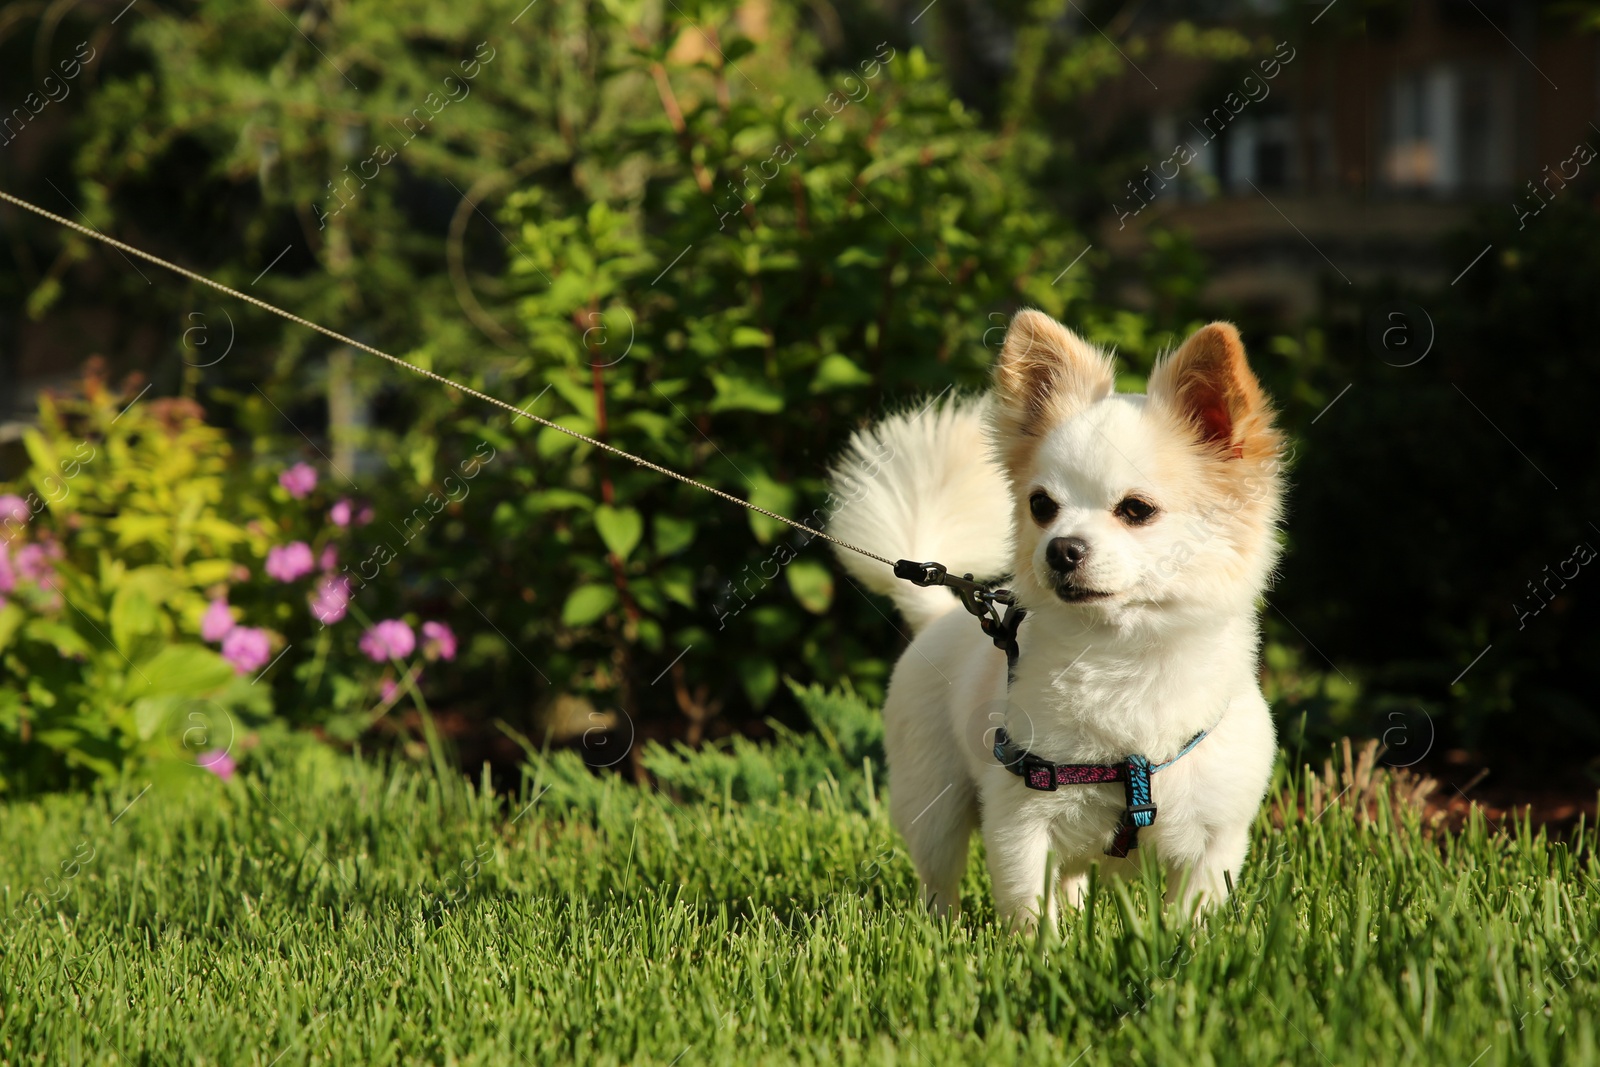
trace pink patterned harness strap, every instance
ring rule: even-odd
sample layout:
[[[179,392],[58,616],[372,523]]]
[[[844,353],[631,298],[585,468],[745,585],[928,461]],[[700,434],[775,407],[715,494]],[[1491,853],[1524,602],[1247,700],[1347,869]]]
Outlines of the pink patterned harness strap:
[[[1151,793],[1152,774],[1174,764],[1195,747],[1210,732],[1203,730],[1190,739],[1173,759],[1154,766],[1142,755],[1131,755],[1117,764],[1059,764],[1035,756],[1011,740],[1004,728],[997,728],[993,750],[997,762],[1021,778],[1028,789],[1054,792],[1060,785],[1125,782],[1126,806],[1106,853],[1115,857],[1126,857],[1138,844],[1138,829],[1154,824],[1157,812]]]
[[[1054,764],[1054,779],[1057,785],[1106,783],[1126,780],[1126,764],[1096,765]],[[1024,768],[1024,777],[1029,779],[1028,783],[1031,787],[1048,789],[1049,768],[1036,765]]]

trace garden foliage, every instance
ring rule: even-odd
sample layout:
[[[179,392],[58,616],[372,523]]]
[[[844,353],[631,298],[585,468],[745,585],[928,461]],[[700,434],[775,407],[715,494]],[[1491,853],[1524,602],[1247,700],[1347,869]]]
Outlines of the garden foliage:
[[[1096,86],[1160,52],[1249,65],[1283,37],[1177,24],[1162,40],[1071,32],[1065,3],[1002,5],[1017,46],[1004,77],[984,87],[972,62],[942,66],[871,6],[828,14],[815,4],[638,1],[277,4],[203,0],[108,23],[69,14],[28,43],[45,60],[94,53],[74,91],[68,138],[35,123],[15,140],[38,165],[18,191],[44,203],[65,189],[89,223],[549,419],[816,526],[842,505],[822,483],[828,458],[864,419],[953,390],[980,388],[1010,311],[1037,305],[1118,352],[1121,387],[1138,389],[1157,350],[1200,320],[1204,266],[1181,236],[1157,231],[1138,263],[1113,263],[1076,219],[1096,217],[1143,141],[1089,152],[1072,125]],[[111,422],[140,386],[47,402],[40,429],[7,491],[23,497],[76,461],[75,484],[147,494],[78,512],[75,497],[29,510],[26,571],[52,566],[73,602],[56,609],[38,582],[9,596],[0,719],[8,786],[46,787],[176,753],[165,723],[190,700],[216,701],[228,714],[307,726],[347,743],[373,728],[416,732],[441,707],[462,732],[526,735],[705,737],[805,722],[783,681],[843,682],[875,700],[902,639],[885,607],[850,585],[813,538],[194,286],[142,276],[80,238],[25,225],[17,233],[32,255],[0,282],[17,307],[56,323],[101,310],[159,340],[153,396]],[[1386,459],[1348,460],[1390,440],[1410,393],[1356,390],[1390,413],[1321,424],[1291,465],[1290,550],[1266,620],[1267,689],[1285,720],[1311,715],[1311,735],[1425,729],[1460,694],[1445,682],[1515,617],[1506,609],[1546,557],[1459,583],[1422,532],[1439,514],[1364,529],[1418,530],[1416,545],[1368,545],[1354,583],[1339,539],[1353,484],[1401,509],[1429,501]],[[1363,339],[1315,326],[1275,339],[1243,318],[1255,365],[1294,432],[1373,364]],[[1548,702],[1561,726],[1597,744],[1552,645],[1504,660],[1455,725],[1480,742],[1513,721],[1513,690]],[[1471,283],[1506,287],[1508,314],[1484,324],[1485,291],[1447,320],[1463,353],[1509,321],[1546,321],[1540,300],[1571,285],[1515,285],[1532,274],[1507,260]],[[1421,638],[1365,622],[1391,570],[1430,622]],[[160,711],[124,686],[160,645],[185,666]],[[117,532],[136,513],[153,529],[198,524],[161,550]],[[1130,311],[1116,285],[1131,272],[1154,302]],[[418,657],[456,652],[459,657],[415,685]],[[1546,227],[1547,266],[1564,264],[1557,228]],[[30,51],[0,32],[12,71]],[[1451,453],[1445,484],[1473,473]],[[1582,530],[1561,520],[1561,556]],[[1455,403],[1438,379],[1425,401]]]
[[[288,722],[313,722],[351,738],[376,724],[404,694],[416,699],[422,662],[454,659],[457,638],[443,621],[390,617],[363,630],[346,615],[363,616],[340,556],[367,508],[317,490],[318,476],[305,464],[277,473],[240,464],[225,434],[205,422],[197,404],[184,399],[127,400],[91,372],[76,398],[43,398],[39,426],[25,437],[31,464],[17,491],[0,494],[0,736],[0,791],[34,789],[100,777],[117,778],[127,767],[156,762],[192,762],[229,775],[251,732],[270,722],[274,694],[302,688],[321,697],[314,714],[281,700],[276,711]]]
[[[815,527],[845,503],[824,491],[825,463],[855,425],[889,407],[920,404],[943,390],[980,388],[1009,311],[1037,305],[1122,348],[1135,372],[1167,335],[1139,316],[1106,313],[1095,299],[1089,242],[1034,190],[1029,137],[985,126],[959,102],[923,51],[886,37],[841,43],[825,56],[798,11],[774,5],[763,22],[710,5],[659,5],[641,0],[512,9],[492,4],[309,7],[293,28],[275,8],[209,0],[181,13],[153,12],[113,48],[105,83],[89,100],[75,165],[91,219],[161,247],[174,210],[218,240],[169,252],[218,276],[580,432],[636,453]],[[370,526],[281,522],[278,567],[309,583],[298,540],[369,620],[424,608],[470,633],[448,701],[537,737],[559,697],[631,730],[665,718],[693,742],[721,719],[793,713],[780,679],[851,680],[868,696],[881,692],[896,631],[874,602],[835,573],[811,536],[734,508],[524,419],[510,418],[256,313],[192,291],[172,301],[176,392],[200,399],[243,449],[221,477],[239,523],[265,513],[271,475],[307,463],[321,480],[319,507],[334,504],[332,486],[373,510]],[[255,605],[255,584],[231,594],[243,626],[272,631],[250,650],[289,653],[268,681],[280,715],[354,735],[369,685],[335,668],[325,632],[298,640],[281,601]],[[467,487],[458,468],[475,455],[482,471]],[[322,567],[320,553],[337,540],[338,565]],[[32,294],[38,310],[60,295],[48,287]],[[195,624],[197,585],[184,609]]]

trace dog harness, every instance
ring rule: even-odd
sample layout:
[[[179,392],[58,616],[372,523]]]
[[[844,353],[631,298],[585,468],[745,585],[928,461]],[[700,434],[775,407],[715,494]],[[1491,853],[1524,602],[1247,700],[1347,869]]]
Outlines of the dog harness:
[[[1062,785],[1124,782],[1126,805],[1106,854],[1123,859],[1138,845],[1138,830],[1154,823],[1158,809],[1152,801],[1151,775],[1174,764],[1202,741],[1210,731],[1204,729],[1192,737],[1172,759],[1153,765],[1144,755],[1134,754],[1114,764],[1059,764],[1035,756],[1013,741],[1002,726],[996,730],[993,752],[997,761],[1032,790],[1055,791]],[[957,578],[941,564],[900,560],[895,564],[894,575],[922,587],[942,585],[955,589],[967,611],[979,618],[982,629],[1007,656],[1007,687],[1013,683],[1019,651],[1017,633],[1026,613],[1008,590],[987,588],[970,574]]]
[[[1059,764],[1034,756],[1009,738],[1005,728],[997,728],[993,752],[998,762],[1023,780],[1025,786],[1032,790],[1055,791],[1061,785],[1124,782],[1126,805],[1111,843],[1105,850],[1107,855],[1124,859],[1138,845],[1138,829],[1154,824],[1158,808],[1152,801],[1151,776],[1177,762],[1207,736],[1208,731],[1201,731],[1189,740],[1175,757],[1153,766],[1146,757],[1136,754],[1117,764]]]

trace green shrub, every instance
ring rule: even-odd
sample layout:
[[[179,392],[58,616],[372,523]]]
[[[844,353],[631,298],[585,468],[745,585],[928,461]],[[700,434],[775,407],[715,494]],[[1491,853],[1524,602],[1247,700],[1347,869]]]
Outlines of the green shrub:
[[[535,412],[816,527],[841,505],[824,487],[824,465],[851,430],[889,405],[918,403],[951,387],[980,388],[1007,312],[1024,303],[1042,306],[1103,337],[1154,344],[1147,324],[1116,321],[1092,305],[1088,269],[1062,275],[1088,243],[1031,191],[1002,140],[965,111],[922,53],[866,44],[858,61],[831,73],[784,65],[776,44],[755,45],[727,24],[693,63],[672,61],[684,39],[676,29],[644,41],[600,22],[590,28],[603,60],[584,89],[589,112],[537,186],[512,194],[505,207],[516,314],[531,351],[518,393],[537,400]],[[880,698],[897,629],[876,603],[838,574],[814,538],[523,421],[492,440],[516,457],[489,476],[503,497],[493,514],[491,558],[466,560],[456,581],[506,632],[533,649],[555,692],[574,692],[638,719],[674,709],[689,721],[691,741],[722,708],[768,709],[786,675],[829,682],[849,677],[868,699]],[[492,594],[510,573],[534,610]],[[760,69],[763,93],[746,92],[741,69]],[[493,436],[474,416],[462,431]]]
[[[426,710],[416,686],[424,659],[454,658],[454,635],[430,620],[420,640],[403,617],[385,620],[377,634],[405,630],[413,647],[390,647],[381,663],[374,657],[374,632],[343,621],[354,589],[336,560],[353,527],[321,518],[313,470],[303,464],[287,474],[238,462],[224,432],[206,424],[194,401],[119,395],[91,373],[78,397],[42,396],[39,425],[25,439],[31,466],[20,484],[0,489],[0,659],[8,683],[0,688],[0,791],[38,789],[164,762],[197,763],[226,776],[250,742],[245,734],[270,722],[276,689],[283,722],[322,724],[336,736],[357,736],[408,695]],[[276,661],[295,645],[312,650],[289,670],[273,673]]]
[[[1009,312],[1035,304],[1119,350],[1132,388],[1156,351],[1192,318],[1197,268],[1181,241],[1162,241],[1143,278],[1159,295],[1161,317],[1107,309],[1096,293],[1105,258],[1053,204],[1092,187],[1057,128],[1032,112],[1042,99],[1058,113],[1118,68],[1109,40],[1075,38],[1057,25],[1062,3],[1028,9],[1017,73],[989,125],[957,99],[933,61],[903,40],[853,34],[823,50],[810,4],[760,4],[767,17],[700,2],[378,4],[367,0],[306,10],[294,25],[270,5],[206,0],[140,17],[107,53],[104,86],[87,95],[72,170],[89,221],[183,249],[182,261],[462,382],[813,525],[834,509],[821,480],[828,459],[860,421],[943,391],[980,386]],[[537,736],[559,696],[633,731],[654,727],[700,742],[716,719],[804,721],[780,680],[851,681],[866,699],[879,698],[899,633],[882,606],[848,584],[813,539],[520,420],[512,420],[247,308],[232,308],[236,345],[221,360],[186,348],[178,390],[205,399],[241,449],[240,498],[259,497],[310,435],[328,445],[324,479],[356,477],[377,516],[371,527],[337,535],[285,512],[241,512],[287,539],[339,546],[342,565],[395,556],[354,599],[369,619],[426,610],[474,621],[456,674],[431,683],[441,700],[480,723],[500,717]],[[304,608],[270,585],[243,584],[230,601],[290,651],[271,679],[278,708],[348,738],[370,725],[370,677],[305,625]],[[213,296],[131,279],[99,297],[152,321],[221,324]],[[501,457],[403,549],[387,535],[481,443]],[[37,286],[30,307],[41,314],[62,289]]]
[[[0,788],[49,785],[71,772],[114,776],[131,757],[162,754],[189,729],[191,748],[219,725],[215,710],[260,710],[263,691],[253,692],[223,657],[195,638],[207,602],[203,590],[231,578],[233,554],[252,539],[244,525],[223,511],[228,443],[222,433],[201,423],[191,401],[151,400],[119,413],[122,399],[91,377],[83,401],[41,400],[40,425],[25,437],[31,468],[17,492],[0,498],[6,537],[0,548],[0,589],[7,593],[0,615],[0,658],[12,683],[0,688]]]

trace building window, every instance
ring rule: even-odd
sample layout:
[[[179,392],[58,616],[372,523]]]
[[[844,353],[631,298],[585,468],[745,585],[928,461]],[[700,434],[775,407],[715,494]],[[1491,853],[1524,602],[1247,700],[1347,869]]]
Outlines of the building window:
[[[1502,68],[1436,66],[1402,75],[1389,84],[1384,128],[1383,173],[1388,186],[1396,190],[1447,196],[1502,188],[1510,182],[1510,82]]]

